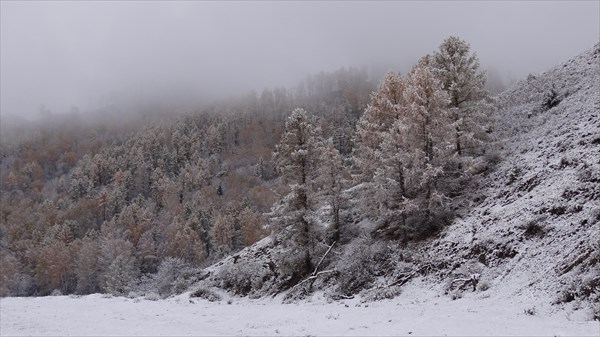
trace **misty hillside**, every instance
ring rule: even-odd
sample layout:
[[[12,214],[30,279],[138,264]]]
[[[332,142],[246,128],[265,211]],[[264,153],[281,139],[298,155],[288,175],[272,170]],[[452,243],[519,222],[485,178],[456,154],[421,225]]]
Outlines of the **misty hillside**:
[[[498,162],[493,169],[478,178],[477,187],[466,191],[465,204],[451,224],[433,238],[405,245],[390,241],[373,241],[367,237],[360,237],[342,247],[334,246],[320,270],[330,272],[285,291],[284,299],[303,298],[320,289],[333,299],[351,298],[356,292],[364,299],[387,298],[402,293],[402,285],[412,282],[418,286],[457,298],[468,296],[518,299],[525,306],[555,310],[565,303],[573,309],[593,307],[597,319],[600,296],[600,270],[598,265],[600,248],[600,115],[600,44],[582,54],[541,74],[531,75],[497,97],[496,123],[494,129]],[[270,280],[277,278],[278,271],[272,268],[280,247],[272,239],[268,238],[209,268],[199,289],[212,286],[224,288],[241,295],[261,296],[278,294]],[[352,285],[361,282],[368,284],[352,290]],[[474,286],[470,281],[471,277],[478,279]]]
[[[0,296],[35,296],[100,293],[157,300],[188,292],[191,297],[215,302],[225,298],[273,298],[288,303],[320,298],[329,301],[367,302],[402,297],[407,288],[417,300],[420,291],[457,300],[494,298],[520,302],[528,312],[584,309],[586,319],[598,319],[600,228],[599,95],[600,45],[544,73],[527,77],[495,98],[486,89],[487,78],[468,42],[453,36],[444,40],[435,51],[420,58],[406,75],[390,71],[377,84],[364,69],[345,68],[308,77],[295,87],[270,89],[166,115],[151,109],[148,115],[134,113],[118,121],[111,119],[122,111],[107,106],[108,118],[81,122],[76,118],[47,116],[48,121],[0,147],[0,263]]]

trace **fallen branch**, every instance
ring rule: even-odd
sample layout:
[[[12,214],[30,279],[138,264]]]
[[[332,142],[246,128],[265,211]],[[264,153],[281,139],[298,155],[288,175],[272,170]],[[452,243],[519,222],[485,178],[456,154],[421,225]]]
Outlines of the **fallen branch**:
[[[464,289],[467,285],[471,284],[474,292],[479,281],[480,275],[481,274],[473,274],[468,278],[460,278],[452,280],[450,284],[451,288],[456,283],[463,282],[463,284],[457,289]]]
[[[319,275],[324,274],[335,272],[337,270],[331,269],[333,270],[327,270],[319,272],[314,275],[312,275],[304,280],[298,283],[296,286],[298,286],[308,281],[312,281],[316,280],[316,279]]]
[[[346,295],[340,294],[336,295],[338,296],[345,299],[352,299],[355,297],[352,295],[348,296]]]
[[[318,269],[325,258],[332,248],[336,242],[335,240],[329,247],[327,251],[325,253],[321,258],[316,267],[315,268],[315,269],[311,275],[314,276],[317,274]]]
[[[387,287],[387,288],[398,285],[402,286],[403,285],[411,279],[417,272],[418,271],[414,271],[409,274],[404,274],[400,276],[397,280],[385,286]]]

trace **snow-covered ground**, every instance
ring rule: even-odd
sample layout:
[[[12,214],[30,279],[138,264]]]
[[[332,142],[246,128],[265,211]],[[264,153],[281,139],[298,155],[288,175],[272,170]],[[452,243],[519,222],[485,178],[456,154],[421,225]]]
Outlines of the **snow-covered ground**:
[[[192,299],[186,294],[164,300],[155,301],[98,295],[75,297],[64,296],[29,298],[0,298],[0,336],[25,335],[65,336],[72,335],[83,336],[87,335],[104,336],[112,335],[143,336],[175,335],[218,336],[228,335],[293,336],[349,335],[404,336],[441,335],[460,336],[600,336],[600,321],[585,321],[584,312],[551,311],[543,307],[537,307],[527,298],[500,299],[492,293],[468,293],[462,298],[453,300],[446,296],[439,296],[437,291],[410,286],[396,299],[362,304],[358,299],[328,303],[318,294],[308,301],[283,305],[279,299],[267,299],[255,300],[235,298],[218,302],[210,302],[196,298]],[[525,310],[534,308],[534,315],[526,314]]]

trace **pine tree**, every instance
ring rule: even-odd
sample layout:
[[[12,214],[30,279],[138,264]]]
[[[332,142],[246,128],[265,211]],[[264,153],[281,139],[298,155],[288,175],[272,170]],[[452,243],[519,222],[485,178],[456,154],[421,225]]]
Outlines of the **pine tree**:
[[[454,151],[459,156],[475,156],[480,153],[483,142],[488,139],[487,131],[490,121],[488,113],[491,108],[487,102],[489,95],[485,89],[486,79],[486,73],[479,70],[479,61],[476,53],[471,53],[469,44],[457,37],[451,36],[444,41],[433,55],[431,61],[431,65],[436,76],[441,81],[443,89],[448,93],[450,99],[448,105],[451,113],[450,117],[454,128]]]
[[[135,278],[135,260],[130,251],[124,251],[115,258],[109,266],[105,274],[106,279],[105,290],[110,293],[117,295],[127,294],[131,290],[132,283]]]
[[[124,235],[111,223],[105,223],[102,227],[101,234],[102,238],[99,244],[99,250],[98,261],[100,268],[100,288],[104,291],[112,293],[121,294],[125,293],[128,289],[129,284],[137,275],[132,254],[133,247],[132,243],[119,237]]]
[[[318,175],[316,183],[320,189],[320,196],[324,199],[324,203],[329,207],[331,217],[329,221],[330,225],[331,241],[339,241],[342,233],[341,222],[340,216],[343,200],[342,194],[343,184],[343,163],[341,155],[334,145],[333,138],[329,138],[321,144],[319,151]]]
[[[296,271],[302,274],[308,273],[313,267],[312,254],[317,236],[311,218],[313,190],[311,188],[311,183],[315,175],[317,159],[317,152],[316,152],[319,128],[315,127],[313,121],[303,109],[295,109],[286,121],[285,130],[274,154],[277,170],[289,192],[278,204],[274,205],[271,215],[271,224],[278,238],[291,249],[291,253],[301,261]]]
[[[88,294],[97,292],[101,289],[99,287],[100,267],[98,261],[99,248],[97,238],[92,234],[84,239],[81,243],[75,262],[75,273],[77,280],[77,293],[82,294]]]
[[[411,164],[413,150],[409,131],[410,121],[405,118],[401,118],[396,121],[384,136],[379,153],[381,163],[379,167],[375,172],[374,181],[371,191],[374,199],[377,204],[377,217],[379,221],[378,235],[392,237],[407,237],[407,230],[406,221],[409,192],[409,182],[407,179],[407,170]]]
[[[417,231],[422,233],[437,225],[437,214],[445,196],[438,190],[438,182],[443,173],[443,168],[450,155],[448,150],[451,137],[448,104],[449,97],[442,88],[440,81],[435,77],[430,66],[417,65],[411,73],[405,93],[407,119],[408,123],[405,129],[408,134],[411,149],[405,179],[409,180],[413,189],[412,202],[405,206],[407,211],[415,214],[418,225],[412,225],[413,229],[420,225]]]
[[[260,156],[255,167],[254,174],[259,178],[264,180],[265,178],[265,165],[264,160],[262,156]]]
[[[235,219],[234,215],[228,212],[221,212],[216,218],[214,223],[210,231],[210,235],[212,242],[213,249],[220,253],[219,255],[226,255],[232,252],[234,247],[235,231]]]
[[[377,91],[372,94],[370,103],[358,123],[357,132],[359,146],[355,155],[355,160],[361,172],[361,181],[371,181],[376,168],[378,166],[376,153],[381,143],[384,134],[398,118],[405,104],[404,91],[406,85],[399,74],[392,72],[388,72],[379,86]]]
[[[246,207],[239,213],[239,220],[241,228],[242,234],[243,243],[245,246],[249,246],[256,242],[265,236],[266,232],[264,228],[264,221],[260,215],[254,212],[250,208]]]

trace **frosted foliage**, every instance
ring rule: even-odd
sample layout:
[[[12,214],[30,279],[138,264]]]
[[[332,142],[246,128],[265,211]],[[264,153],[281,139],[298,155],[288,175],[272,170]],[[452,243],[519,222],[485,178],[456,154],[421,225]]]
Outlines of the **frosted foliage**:
[[[372,94],[370,103],[358,123],[357,130],[359,145],[356,157],[357,166],[361,169],[363,181],[371,181],[376,165],[374,152],[380,145],[384,134],[399,117],[405,104],[404,93],[406,84],[399,74],[392,72],[386,74],[377,91]]]
[[[335,147],[332,138],[323,142],[321,148],[319,149],[320,155],[316,183],[319,190],[320,201],[322,205],[326,205],[328,210],[327,215],[327,219],[331,229],[333,241],[339,241],[341,233],[341,226],[340,213],[343,199],[342,194],[344,168],[342,158],[339,152]]]
[[[230,214],[221,214],[217,216],[217,217],[213,226],[211,230],[211,239],[213,240],[213,244],[217,249],[223,253],[229,253],[232,251],[233,247],[235,232],[235,218]]]
[[[98,255],[99,251],[97,242],[90,240],[86,240],[82,242],[76,261],[75,272],[77,279],[77,292],[85,294],[97,292],[99,288],[98,284],[99,272]]]
[[[316,127],[311,119],[303,109],[295,109],[287,120],[285,126],[285,131],[274,153],[274,157],[278,171],[287,183],[296,183],[301,185],[305,184],[309,178],[310,169],[314,165],[315,155],[316,135],[320,130]]]
[[[411,158],[409,151],[409,146],[408,131],[407,126],[399,120],[392,125],[390,130],[384,137],[381,147],[380,156],[381,164],[375,173],[374,182],[375,193],[373,194],[377,204],[378,215],[388,221],[393,219],[397,220],[403,215],[407,192],[407,174],[406,169]]]
[[[303,109],[295,109],[287,120],[285,130],[274,154],[277,169],[283,180],[287,185],[288,193],[279,203],[274,206],[270,215],[270,225],[280,240],[289,247],[291,255],[302,254],[304,262],[300,272],[308,272],[313,266],[311,250],[314,246],[314,242],[318,240],[315,231],[311,204],[315,196],[312,182],[316,175],[316,166],[318,158],[317,152],[320,129],[314,126],[314,122]]]
[[[120,239],[105,239],[100,244],[100,248],[99,261],[100,267],[103,271],[103,276],[101,279],[101,288],[107,292],[119,294],[128,291],[129,282],[136,276],[134,273],[134,260],[131,253],[133,246],[131,242]],[[107,226],[103,230],[108,231]]]
[[[433,54],[431,62],[435,75],[441,80],[443,88],[449,95],[450,100],[449,105],[451,109],[451,118],[455,131],[454,150],[459,155],[479,155],[483,142],[488,139],[487,130],[491,122],[489,114],[492,108],[489,102],[489,94],[485,89],[486,77],[485,73],[479,70],[479,61],[475,53],[471,53],[469,44],[457,37],[449,37],[440,45],[439,50]]]
[[[110,293],[117,294],[124,294],[128,293],[135,277],[134,268],[134,259],[130,252],[124,252],[115,258],[108,268],[106,275],[106,285],[105,290]]]
[[[449,99],[440,82],[434,75],[426,58],[412,69],[403,93],[403,105],[393,124],[381,136],[381,142],[374,154],[377,168],[375,172],[373,182],[368,184],[363,196],[364,202],[372,212],[371,216],[379,221],[378,233],[382,235],[407,238],[413,232],[424,232],[434,221],[435,215],[443,200],[443,193],[438,190],[437,183],[444,172],[443,168],[450,155],[449,147],[451,136],[448,106]]]

